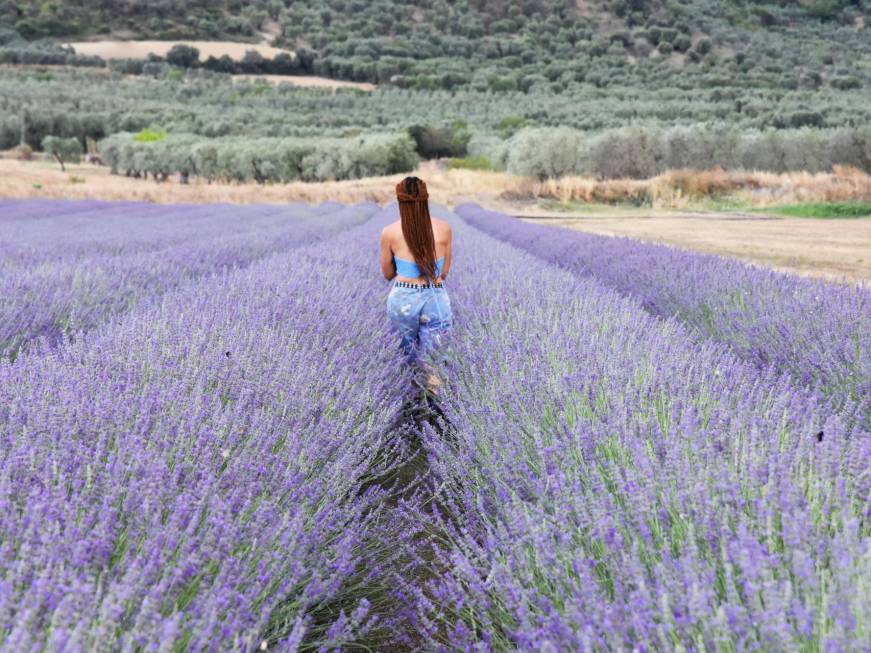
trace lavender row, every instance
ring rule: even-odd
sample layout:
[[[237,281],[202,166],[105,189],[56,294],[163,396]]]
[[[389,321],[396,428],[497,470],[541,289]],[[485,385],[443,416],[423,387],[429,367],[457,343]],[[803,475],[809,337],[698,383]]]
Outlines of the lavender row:
[[[760,368],[771,365],[789,374],[800,384],[819,386],[844,413],[857,409],[865,414],[865,425],[871,425],[871,288],[850,287],[759,268],[740,261],[621,238],[606,237],[522,222],[469,204],[458,206],[457,213],[478,229],[581,276],[593,276],[605,284],[639,300],[648,311],[659,316],[676,316],[702,335],[728,344],[737,354]]]
[[[32,267],[42,263],[98,256],[113,256],[154,251],[184,242],[196,241],[221,235],[234,235],[269,227],[280,221],[305,219],[317,216],[321,210],[334,211],[344,207],[332,203],[314,207],[299,203],[283,205],[251,205],[243,207],[226,204],[187,204],[163,205],[141,202],[31,200],[0,200],[0,270],[16,267]]]
[[[458,223],[456,263],[450,280],[456,322],[442,402],[449,423],[445,433],[426,430],[425,441],[435,482],[433,509],[408,508],[410,524],[421,520],[431,539],[435,568],[442,572],[423,587],[406,582],[399,601],[410,606],[409,619],[432,642],[427,650],[459,651],[754,650],[780,651],[813,650],[863,651],[871,639],[871,474],[871,435],[843,423],[813,390],[796,388],[789,377],[752,367],[719,342],[693,342],[680,322],[652,317],[638,303],[590,279],[580,278]]]
[[[408,381],[382,315],[384,288],[371,282],[370,242],[377,241],[378,221],[355,228],[325,243],[270,257],[247,268],[186,285],[126,314],[116,323],[45,352],[27,351],[14,363],[0,363],[0,650],[21,651],[159,650],[251,651],[323,646],[333,650],[380,627],[390,631],[372,588],[395,565],[390,552],[401,549],[402,534],[392,532],[383,489],[371,480],[384,477],[403,459],[403,445],[395,438],[402,392]]]
[[[143,301],[161,294],[189,280],[248,264],[272,253],[324,239],[365,220],[379,208],[374,203],[364,203],[319,215],[308,208],[297,218],[284,207],[226,207],[195,209],[196,219],[180,220],[183,227],[176,231],[171,222],[175,207],[161,207],[161,218],[154,217],[155,208],[137,205],[152,217],[137,221],[134,209],[127,218],[118,218],[123,227],[107,229],[112,236],[100,239],[80,238],[83,249],[78,256],[54,258],[43,253],[42,260],[22,258],[5,266],[0,261],[0,356],[15,357],[21,349],[36,339],[45,339],[51,344],[66,336],[91,329]],[[54,244],[47,247],[48,251],[62,251],[64,241],[75,232],[75,226],[54,218],[46,231],[33,231],[40,239]],[[100,218],[109,221],[105,209],[86,219],[99,222]],[[165,231],[175,235],[165,237],[156,247],[151,243]],[[116,241],[139,244],[111,246]],[[27,239],[21,236],[13,245],[26,243]],[[182,207],[181,214],[190,214],[190,207]],[[156,220],[160,226],[156,229],[150,224]]]

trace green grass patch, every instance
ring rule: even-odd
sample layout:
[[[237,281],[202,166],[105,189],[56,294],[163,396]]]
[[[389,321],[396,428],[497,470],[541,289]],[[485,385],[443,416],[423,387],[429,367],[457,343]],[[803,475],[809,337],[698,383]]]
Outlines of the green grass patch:
[[[485,170],[494,170],[494,167],[490,159],[484,156],[471,156],[473,157],[457,158],[450,159],[449,164],[449,169]]]
[[[133,140],[137,142],[155,142],[163,140],[167,137],[167,132],[161,129],[153,130],[148,128],[144,128],[133,137]]]
[[[822,218],[856,218],[871,217],[871,203],[861,202],[841,202],[839,203],[806,203],[769,207],[760,211],[793,217]]]

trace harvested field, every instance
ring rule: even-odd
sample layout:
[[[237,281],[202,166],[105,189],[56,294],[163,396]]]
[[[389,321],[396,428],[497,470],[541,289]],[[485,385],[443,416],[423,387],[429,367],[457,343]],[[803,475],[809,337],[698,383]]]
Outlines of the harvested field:
[[[290,83],[296,86],[332,88],[354,88],[365,91],[370,91],[375,90],[376,84],[338,80],[323,77],[302,75],[257,75],[241,74],[239,75],[233,75],[233,80],[245,80],[264,79],[275,85],[283,83]]]
[[[788,271],[837,280],[871,281],[871,219],[844,219],[790,218],[766,215],[749,216],[741,213],[684,213],[637,212],[623,215],[605,216],[551,217],[534,221],[603,235],[626,236],[649,242],[661,243],[713,254],[730,256]]]
[[[200,59],[204,60],[210,56],[219,57],[227,55],[234,59],[241,59],[248,50],[256,50],[265,57],[271,58],[280,53],[285,52],[292,55],[292,51],[261,44],[226,41],[179,41],[133,40],[129,41],[115,40],[73,42],[66,44],[73,47],[78,54],[99,56],[104,59],[145,58],[150,53],[164,56],[174,45],[181,44],[193,46],[200,51]]]
[[[396,177],[374,177],[352,180],[313,183],[309,182],[258,185],[254,183],[212,184],[196,178],[186,185],[172,180],[162,183],[110,174],[109,168],[83,164],[67,164],[68,173],[63,173],[54,161],[37,158],[33,161],[14,161],[15,151],[10,151],[0,158],[0,198],[30,198],[136,200],[164,203],[200,203],[223,202],[234,203],[303,201],[313,203],[330,200],[351,203],[363,201],[389,202],[392,198]],[[511,188],[515,178],[503,173],[451,170],[432,162],[425,162],[418,167],[416,174],[426,179],[431,193],[445,204],[453,204],[468,198],[493,202],[499,194]]]

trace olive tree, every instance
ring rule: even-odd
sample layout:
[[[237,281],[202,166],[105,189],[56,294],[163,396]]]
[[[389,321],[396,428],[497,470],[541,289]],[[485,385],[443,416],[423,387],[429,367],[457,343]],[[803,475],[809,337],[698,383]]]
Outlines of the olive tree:
[[[602,133],[593,140],[590,151],[592,170],[600,178],[648,178],[660,172],[665,158],[665,154],[662,140],[656,132],[642,127],[633,127],[629,128],[609,130]]]
[[[75,138],[67,138],[50,135],[46,135],[42,141],[42,149],[47,153],[51,155],[59,162],[62,171],[65,171],[65,162],[71,162],[77,163],[81,160],[82,150],[81,143]]]
[[[513,174],[535,177],[541,180],[568,175],[580,174],[584,171],[585,143],[583,135],[580,131],[566,127],[554,128],[525,128],[516,133],[508,142],[507,170]]]

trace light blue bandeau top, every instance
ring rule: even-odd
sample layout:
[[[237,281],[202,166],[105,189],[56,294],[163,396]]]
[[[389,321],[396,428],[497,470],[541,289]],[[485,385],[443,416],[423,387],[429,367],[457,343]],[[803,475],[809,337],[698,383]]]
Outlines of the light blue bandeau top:
[[[394,255],[394,259],[397,276],[402,276],[412,278],[422,277],[423,275],[416,263],[399,257]],[[436,274],[437,276],[441,274],[444,261],[444,257],[440,257],[436,262]]]

